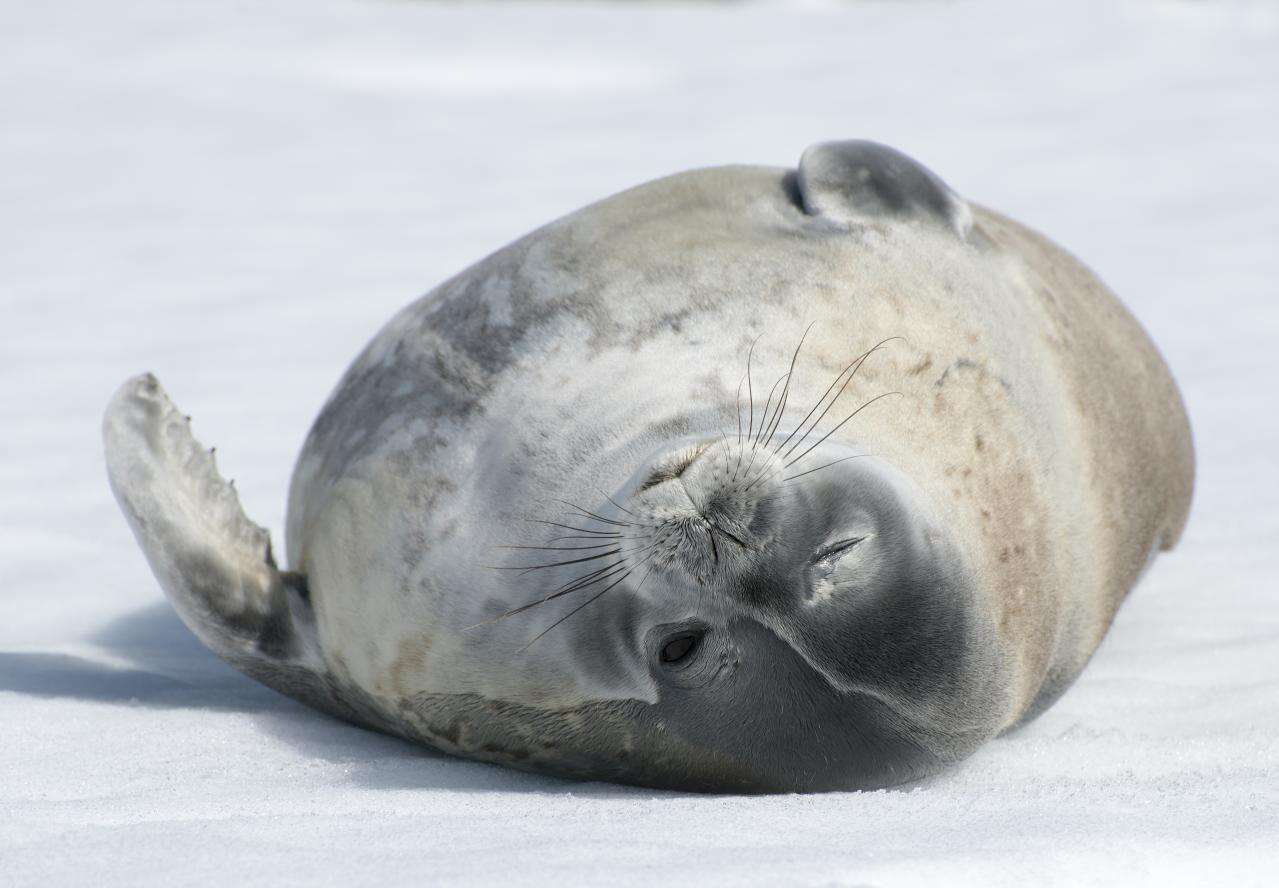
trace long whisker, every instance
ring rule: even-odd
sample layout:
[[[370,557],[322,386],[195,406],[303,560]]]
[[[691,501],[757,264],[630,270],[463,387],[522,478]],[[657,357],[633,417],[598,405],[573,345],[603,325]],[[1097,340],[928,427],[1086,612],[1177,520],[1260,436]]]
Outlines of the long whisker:
[[[582,551],[593,550],[611,547],[618,544],[614,542],[609,542],[596,545],[580,546],[541,546],[519,545],[502,545],[496,546],[493,548],[508,550],[540,550],[563,551]]]
[[[624,581],[639,565],[628,571],[621,577],[557,620],[519,649],[520,653],[524,652],[534,643],[558,626],[597,600],[617,585]],[[644,575],[636,586],[636,592],[651,573],[652,567]]]
[[[745,469],[745,473],[746,477],[750,477],[751,470],[755,463],[758,453],[760,438],[752,433],[751,448],[751,456]],[[771,402],[773,394],[782,380],[787,378],[788,374],[784,374],[777,379],[770,390],[766,403],[764,413],[761,419],[761,426],[759,430],[761,436],[764,429],[764,425],[768,412],[768,407]],[[733,481],[737,477],[735,473]]]
[[[621,527],[648,526],[650,525],[638,525],[628,522],[618,521],[604,517],[573,503],[563,500],[556,500],[556,501],[568,506],[582,514],[584,516],[611,525]]]
[[[589,558],[573,559],[547,564],[531,565],[500,566],[493,568],[501,570],[518,570],[522,571],[521,575],[537,570],[568,566],[610,556],[615,554],[624,557],[643,551],[656,542],[637,545],[627,548],[622,548],[623,543],[614,544],[617,548]]]
[[[800,431],[804,432],[784,452],[779,447],[779,456],[784,459],[790,456],[808,437],[835,406],[851,384],[858,371],[876,349],[872,348],[860,356],[841,371],[835,380],[808,413],[811,417],[821,407],[821,411],[806,429],[803,421],[793,430],[792,436]],[[826,402],[826,396],[834,390],[838,387],[830,402]],[[822,408],[822,402],[827,405]],[[809,417],[803,417],[805,422]]]
[[[509,570],[530,571],[564,566],[597,560],[621,552],[620,548],[612,548],[607,552],[585,557],[551,563],[534,565],[498,566],[490,566],[492,570]]]
[[[612,538],[616,540],[628,536],[627,534],[619,533],[609,533],[611,534],[591,535],[582,535],[568,534],[549,538],[546,542],[557,542],[572,539],[597,541]],[[641,535],[628,535],[637,538],[642,538]],[[613,546],[617,542],[613,542],[608,544]],[[643,537],[648,537],[646,533]]]
[[[748,392],[748,405],[749,413],[746,436],[750,438],[753,428],[754,401],[753,394],[753,385],[752,362],[754,348],[763,334],[761,332],[752,342],[748,352],[745,375]],[[742,453],[739,447],[733,477],[735,481],[738,471],[741,467]],[[738,412],[739,430],[739,446],[741,441],[740,430],[740,407]]]
[[[818,467],[801,472],[794,475],[788,476],[782,479],[784,483],[792,481],[796,479],[846,461],[861,458],[869,454],[859,454],[838,459]]]
[[[621,511],[634,517],[639,521],[643,521],[641,517],[617,502],[613,497],[602,491],[599,491],[608,501]]]
[[[774,418],[763,440],[770,439],[775,432],[783,416],[788,399],[796,361],[804,343],[815,322],[810,322],[801,337],[793,354],[786,376],[787,381],[780,398]]]
[[[602,537],[611,536],[622,536],[617,532],[600,530],[589,528],[584,528],[538,519],[522,519],[531,523],[536,523]]]
[[[840,428],[856,416],[867,407],[876,402],[886,397],[893,395],[904,395],[899,391],[894,391],[881,394],[867,401],[846,418],[834,427],[815,443],[798,456],[786,463],[787,468],[819,446]]]
[[[752,445],[750,459],[747,463],[743,471],[745,477],[749,477],[757,455],[757,449]],[[736,480],[737,474],[735,471],[733,478],[732,480]],[[740,465],[740,457],[739,459],[739,467]]]
[[[737,440],[740,445],[742,439],[742,430],[740,405],[742,388],[745,381],[745,373],[737,386],[736,405],[737,433]]]
[[[796,448],[793,447],[784,453],[781,452],[786,446],[818,409],[834,389],[840,385],[840,380],[851,370],[852,374],[836,396],[817,419],[797,442],[795,446],[802,442],[820,422],[842,393],[863,362],[872,354],[890,342],[901,337],[890,337],[883,340],[854,359],[850,364],[843,368],[828,388],[796,427],[778,447],[779,455],[786,456]]]
[[[767,478],[777,473],[781,469],[774,465],[765,464],[755,476],[740,490],[743,494],[750,491],[754,487]]]
[[[497,616],[465,628],[468,630],[495,623],[501,620],[518,614],[560,597],[610,578],[625,568],[625,563],[622,559],[610,565],[598,569],[565,584],[542,598],[535,600],[502,613]]]
[[[629,522],[619,521],[611,519],[605,518],[580,507],[567,504],[580,513],[581,517],[588,518],[612,526],[624,528],[634,526]]]
[[[763,334],[761,333],[752,343],[748,351],[746,374],[748,393],[748,405],[749,411],[748,436],[753,428],[754,402],[753,395],[753,385],[752,368],[753,352],[756,345]]]
[[[752,447],[757,446],[762,440],[766,424],[773,395],[776,390],[778,385],[781,384],[783,379],[786,379],[789,385],[789,372],[779,377],[770,389],[761,420],[761,425],[757,435],[752,440]]]
[[[869,352],[855,363],[834,396],[804,432],[802,436],[797,440],[784,452],[779,455],[784,459],[788,458],[794,451],[800,447],[817,428],[825,417],[835,405],[856,376],[861,367],[868,358]]]
[[[520,607],[495,619],[499,619],[509,614],[519,613],[535,605],[579,590],[608,579],[622,569],[626,569],[626,554],[649,551],[651,554],[630,567],[635,567],[644,562],[656,549],[657,545],[672,534],[674,530],[667,530],[651,543],[620,553],[618,560],[568,581],[542,599]]]
[[[625,557],[561,584],[542,600],[550,600],[586,588],[595,583],[605,580],[628,567]]]

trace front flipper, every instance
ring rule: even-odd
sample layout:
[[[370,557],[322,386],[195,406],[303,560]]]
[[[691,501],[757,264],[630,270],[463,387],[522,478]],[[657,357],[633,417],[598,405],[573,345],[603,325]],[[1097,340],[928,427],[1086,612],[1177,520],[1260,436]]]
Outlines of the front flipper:
[[[157,579],[185,624],[215,653],[249,676],[285,694],[347,720],[366,724],[381,720],[346,701],[330,679],[316,639],[314,616],[304,578],[277,570],[267,532],[245,517],[234,487],[219,476],[212,452],[202,447],[191,434],[189,418],[178,412],[154,376],[147,374],[126,381],[113,398],[104,417],[103,431],[110,485]]]
[[[803,152],[798,169],[797,184],[805,212],[845,225],[866,224],[885,219],[912,219],[941,226],[966,241],[973,226],[971,211],[966,202],[926,167],[899,151],[870,141],[852,140],[815,144]]]

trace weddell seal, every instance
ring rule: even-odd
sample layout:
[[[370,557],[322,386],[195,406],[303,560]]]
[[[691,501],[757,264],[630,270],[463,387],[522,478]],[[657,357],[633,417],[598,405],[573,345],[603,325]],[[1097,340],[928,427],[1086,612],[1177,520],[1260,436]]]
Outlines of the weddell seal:
[[[1136,321],[1088,269],[1036,232],[963,200],[920,164],[883,145],[853,140],[809,147],[796,170],[735,166],[681,173],[616,195],[531,232],[397,313],[349,368],[317,418],[296,464],[287,509],[288,572],[278,569],[266,532],[243,516],[237,497],[152,375],[128,380],[108,407],[104,428],[110,483],[153,570],[184,621],[215,652],[251,677],[330,714],[464,757],[582,778],[705,791],[797,791],[890,786],[931,774],[1049,706],[1078,675],[1153,553],[1174,545],[1186,520],[1193,480],[1193,446],[1181,398],[1165,364]]]

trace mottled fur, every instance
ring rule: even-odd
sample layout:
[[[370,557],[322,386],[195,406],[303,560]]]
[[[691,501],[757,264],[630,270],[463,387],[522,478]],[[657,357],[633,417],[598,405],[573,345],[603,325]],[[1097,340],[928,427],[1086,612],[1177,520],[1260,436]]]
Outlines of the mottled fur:
[[[1194,460],[1181,398],[1154,346],[1124,308],[1084,266],[1034,232],[961,200],[910,159],[872,143],[834,143],[807,151],[798,173],[745,166],[696,171],[649,183],[569,215],[504,248],[400,312],[355,361],[321,413],[298,461],[289,498],[288,548],[299,583],[276,572],[264,535],[228,499],[212,466],[171,455],[196,451],[152,379],[128,383],[107,415],[112,482],[164,587],[203,640],[249,674],[328,711],[462,755],[580,776],[698,789],[777,790],[886,785],[931,772],[1048,705],[1079,673],[1150,556],[1176,542],[1188,511]],[[573,579],[567,568],[526,573],[491,569],[538,562],[503,545],[545,546],[554,529],[526,519],[576,524],[564,501],[581,504],[628,523],[667,522],[688,504],[672,486],[639,489],[678,447],[699,446],[690,496],[728,488],[738,425],[795,360],[775,440],[785,437],[851,359],[892,336],[857,372],[823,431],[877,394],[900,391],[843,426],[824,448],[867,456],[799,480],[790,491],[760,484],[736,507],[758,515],[756,557],[672,548],[664,570],[636,589],[640,573],[530,646],[527,642],[582,601],[570,594],[503,620],[499,616]],[[794,585],[807,553],[835,526],[860,521],[871,527],[865,557],[875,595],[854,606],[847,595],[813,597]],[[695,619],[709,626],[706,681],[674,680],[653,663],[654,631]],[[738,408],[739,385],[751,345],[756,401]],[[229,504],[209,520],[191,521],[210,497]],[[224,608],[222,588],[247,590],[247,604]],[[588,531],[617,529],[586,518]]]

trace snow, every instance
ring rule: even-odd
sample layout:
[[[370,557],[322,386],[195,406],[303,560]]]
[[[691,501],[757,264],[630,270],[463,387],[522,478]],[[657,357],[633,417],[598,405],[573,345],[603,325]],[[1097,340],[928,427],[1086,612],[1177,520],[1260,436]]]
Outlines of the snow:
[[[1274,381],[1279,369],[1279,10],[1273,4],[1109,3],[990,5],[883,3],[779,5],[501,5],[293,0],[270,3],[54,0],[0,9],[0,884],[378,884],[402,882],[918,884],[1265,884],[1279,864],[1279,424]],[[100,412],[117,383],[144,368],[156,371],[241,489],[247,512],[281,540],[286,480],[309,423],[347,362],[397,307],[463,266],[547,219],[634,183],[688,167],[734,162],[793,165],[807,143],[839,137],[872,137],[917,155],[962,193],[1043,229],[1099,270],[1154,335],[1182,384],[1196,433],[1200,473],[1192,522],[1179,550],[1156,561],[1080,682],[1037,723],[990,744],[957,770],[907,791],[762,798],[702,797],[560,781],[448,758],[330,720],[250,682],[205,652],[166,606],[106,487],[99,441]]]

